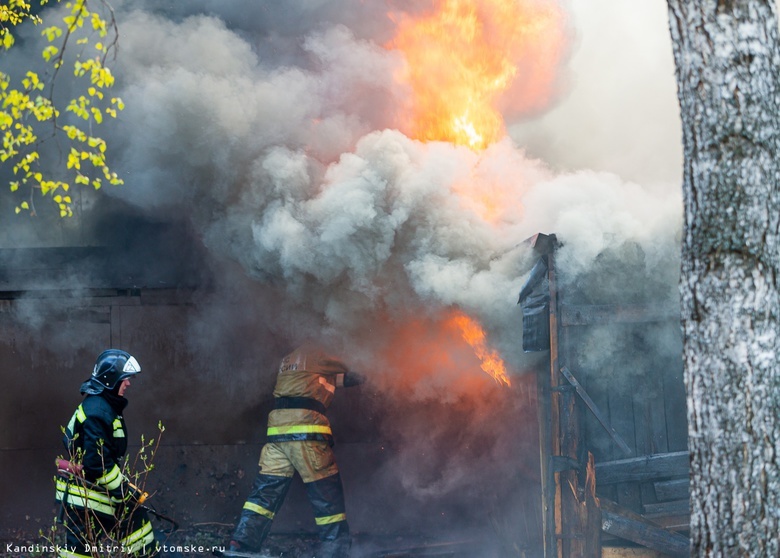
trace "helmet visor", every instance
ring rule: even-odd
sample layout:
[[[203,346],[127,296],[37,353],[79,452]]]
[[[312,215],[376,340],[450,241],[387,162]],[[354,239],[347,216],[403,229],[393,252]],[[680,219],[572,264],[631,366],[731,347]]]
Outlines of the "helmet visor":
[[[140,365],[134,357],[130,356],[128,360],[125,363],[121,372],[132,375],[133,374],[140,373],[141,369]]]

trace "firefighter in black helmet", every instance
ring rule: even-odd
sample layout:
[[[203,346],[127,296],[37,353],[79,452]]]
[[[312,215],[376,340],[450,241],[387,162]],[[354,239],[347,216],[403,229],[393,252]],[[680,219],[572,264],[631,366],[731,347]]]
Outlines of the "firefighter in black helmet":
[[[117,546],[117,552],[137,556],[152,556],[156,554],[155,534],[145,509],[137,507],[147,496],[130,483],[122,472],[121,461],[127,450],[127,431],[122,413],[128,402],[124,395],[133,377],[142,371],[137,360],[127,352],[110,348],[98,356],[92,374],[81,386],[81,394],[85,397],[74,413],[65,429],[63,441],[67,451],[65,460],[58,461],[59,474],[56,483],[56,499],[62,506],[61,518],[66,534],[66,547],[59,552],[60,557],[87,558],[93,555],[90,549],[104,533],[119,533],[120,539],[111,543]]]
[[[281,507],[295,472],[301,476],[313,509],[321,543],[316,558],[347,558],[351,544],[341,479],[332,448],[333,440],[330,425],[325,413],[333,398],[337,387],[348,387],[363,383],[363,376],[349,369],[341,360],[329,355],[315,344],[306,343],[282,359],[274,391],[275,407],[268,417],[267,442],[261,452],[258,474],[243,509],[228,550],[223,552],[222,556],[250,556],[258,552],[268,534],[275,515]]]

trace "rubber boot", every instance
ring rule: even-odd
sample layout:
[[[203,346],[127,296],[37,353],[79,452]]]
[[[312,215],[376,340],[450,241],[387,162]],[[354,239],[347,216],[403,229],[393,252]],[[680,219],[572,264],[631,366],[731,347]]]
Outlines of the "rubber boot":
[[[292,477],[286,477],[258,474],[252,489],[245,504],[238,524],[231,539],[241,545],[241,550],[258,553],[270,530],[275,515],[281,507],[292,480]]]
[[[351,538],[349,534],[349,526],[346,519],[343,489],[340,475],[337,473],[328,477],[306,484],[307,494],[313,509],[321,543],[316,558],[344,558],[348,557],[351,544]]]

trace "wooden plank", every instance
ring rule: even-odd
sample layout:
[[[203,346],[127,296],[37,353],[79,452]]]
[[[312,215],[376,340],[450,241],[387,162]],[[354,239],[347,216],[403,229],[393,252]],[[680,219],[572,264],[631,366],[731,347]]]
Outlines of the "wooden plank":
[[[651,393],[652,393],[651,405],[648,405],[648,424],[650,427],[650,438],[648,441],[648,446],[643,454],[653,454],[666,453],[670,451],[667,430],[668,430],[666,409],[664,404],[665,390],[665,382],[663,377],[658,372],[656,368],[646,369],[644,376],[652,379]]]
[[[687,409],[686,390],[684,385],[682,361],[678,357],[674,359],[668,359],[662,369],[664,373],[664,406],[667,425],[668,448],[670,452],[687,450],[688,433],[687,422]]]
[[[563,366],[560,371],[570,384],[574,387],[576,392],[609,435],[625,454],[629,455],[633,452],[628,445],[612,426],[598,407],[575,377],[567,367]]]
[[[549,307],[550,343],[549,381],[550,389],[550,396],[551,456],[561,456],[560,397],[556,390],[560,383],[558,344],[559,327],[558,322],[558,299],[555,252],[551,251],[547,256],[548,270],[548,282],[550,297]],[[549,487],[550,492],[547,496],[548,501],[552,500],[551,510],[548,511],[548,522],[545,537],[544,558],[561,557],[563,552],[562,543],[563,528],[562,519],[562,491],[560,474],[548,470],[552,483]]]
[[[614,443],[609,437],[603,433],[603,428],[591,413],[586,413],[583,424],[585,429],[584,442],[589,451],[593,452],[596,462],[611,461],[618,457],[613,455]],[[587,382],[585,386],[591,398],[611,423],[611,412],[609,396],[610,384],[608,379],[604,378],[600,369],[588,369],[583,374],[582,380]],[[600,492],[602,488],[597,479],[597,488]],[[608,498],[614,500],[613,495],[607,495]],[[609,487],[612,492],[614,487]]]
[[[582,547],[583,542],[580,508],[577,498],[579,490],[578,468],[579,464],[577,460],[579,443],[579,431],[578,410],[576,406],[576,396],[570,391],[558,392],[561,446],[560,452],[561,458],[573,463],[576,468],[566,468],[558,473],[561,490],[561,508],[560,512],[561,520],[560,538],[561,556],[565,558],[584,555]]]
[[[537,375],[537,409],[539,430],[540,456],[541,503],[542,519],[542,527],[544,551],[544,558],[552,557],[552,547],[554,543],[554,475],[552,467],[552,446],[551,417],[550,380],[549,373],[546,368],[541,368]]]
[[[684,499],[682,500],[678,500],[644,505],[644,515],[651,517],[682,515],[690,513],[690,504],[689,499]]]
[[[646,481],[668,477],[676,477],[689,476],[689,457],[687,451],[658,454],[600,463],[596,463],[597,479],[598,485],[625,482]]]
[[[546,367],[538,371],[537,380],[538,416],[540,443],[540,467],[542,518],[543,552],[544,558],[559,557],[559,551],[556,536],[559,532],[558,520],[560,515],[556,513],[558,498],[557,476],[553,470],[552,457],[559,454],[560,444],[557,410],[557,401],[552,392],[556,375],[552,373],[557,367],[557,338],[558,330],[555,309],[557,305],[557,295],[554,270],[554,255],[551,251],[547,256],[550,299],[550,356]]]
[[[662,401],[656,389],[657,383],[662,379],[650,373],[644,368],[642,373],[635,379],[634,388],[631,393],[634,410],[634,427],[637,455],[649,455],[659,453],[655,450],[652,415],[663,415],[663,404],[657,404]],[[657,502],[656,497],[651,483],[637,483],[641,507],[633,508],[637,512],[642,511],[642,505]],[[635,362],[630,365],[635,368],[644,365],[640,362]]]
[[[625,433],[629,438],[629,447],[636,448],[635,416],[633,402],[630,394],[623,391],[609,390],[608,395],[610,401],[611,421],[616,430]],[[632,482],[621,482],[616,484],[616,490],[617,502],[621,505],[638,513],[641,512],[641,500],[639,484]],[[624,452],[614,445],[613,458],[624,457]],[[614,363],[612,367],[613,373],[618,372],[620,367],[618,363]],[[601,482],[597,465],[597,482]]]
[[[690,555],[690,544],[688,538],[678,533],[667,531],[655,523],[646,519],[641,516],[623,508],[612,502],[602,500],[602,530],[607,533],[657,551],[663,552],[674,557],[686,557]]]
[[[689,487],[690,483],[688,478],[684,479],[680,479],[667,481],[654,482],[654,486],[656,496],[659,501],[680,500],[689,498]]]
[[[588,459],[586,467],[586,471],[585,486],[582,492],[580,511],[580,522],[583,528],[583,544],[581,556],[601,556],[602,551],[600,534],[602,518],[600,504],[599,500],[596,496],[595,460],[592,454],[588,452]]]
[[[602,324],[629,323],[638,323],[680,320],[679,309],[656,304],[639,304],[637,305],[562,305],[560,312],[561,323],[562,327]]]

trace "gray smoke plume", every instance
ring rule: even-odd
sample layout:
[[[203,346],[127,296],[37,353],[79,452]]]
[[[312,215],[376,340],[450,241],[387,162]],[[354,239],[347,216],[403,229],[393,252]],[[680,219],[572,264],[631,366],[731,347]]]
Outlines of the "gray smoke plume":
[[[527,271],[528,255],[520,243],[537,232],[555,232],[564,245],[560,256],[565,273],[576,278],[603,251],[630,241],[642,246],[650,270],[666,260],[676,247],[679,224],[679,196],[673,188],[658,187],[657,173],[650,188],[625,180],[614,174],[575,169],[556,171],[578,159],[546,149],[557,161],[530,158],[516,140],[506,139],[479,153],[445,143],[420,143],[395,129],[408,93],[393,76],[403,66],[403,54],[381,46],[392,35],[393,23],[383,9],[350,2],[248,3],[189,2],[185,4],[126,1],[115,6],[120,28],[116,92],[128,106],[107,133],[114,165],[128,185],[109,192],[151,219],[186,221],[213,254],[239,262],[249,275],[284,292],[283,311],[308,313],[316,326],[345,339],[364,330],[377,315],[402,317],[457,307],[483,323],[495,345],[516,368],[523,368],[512,324],[517,312],[512,303]],[[515,137],[528,136],[531,151],[546,151],[534,134],[543,124],[509,123]],[[499,208],[488,221],[473,195],[489,193]],[[557,112],[584,104],[577,89]],[[560,134],[578,138],[583,130],[572,120]],[[580,109],[578,119],[593,118]],[[595,149],[585,138],[578,144]],[[410,9],[401,3],[394,10]]]

